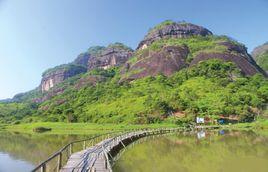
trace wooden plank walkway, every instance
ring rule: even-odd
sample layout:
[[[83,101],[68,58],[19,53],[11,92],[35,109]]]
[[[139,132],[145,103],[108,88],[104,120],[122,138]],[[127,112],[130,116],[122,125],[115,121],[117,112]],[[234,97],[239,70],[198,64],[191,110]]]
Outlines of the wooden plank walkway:
[[[68,160],[66,165],[59,171],[64,172],[88,172],[86,171],[93,172],[112,172],[112,169],[110,161],[113,158],[110,153],[117,147],[121,147],[120,146],[124,148],[126,145],[123,143],[130,143],[140,138],[152,135],[168,133],[168,132],[177,131],[178,129],[161,129],[156,130],[144,130],[132,132],[125,133],[102,141],[94,146],[90,147],[85,150],[72,154]]]
[[[212,129],[217,129],[221,126],[193,126],[195,125],[189,127],[157,129],[146,129],[135,131],[122,133],[120,134],[116,132],[111,132],[98,135],[82,140],[79,140],[71,142],[52,155],[46,160],[42,162],[31,171],[34,172],[48,172],[52,171],[63,172],[97,172],[112,172],[112,169],[110,161],[115,161],[118,154],[124,147],[140,138],[153,135],[158,135],[167,133],[171,132],[195,130]],[[75,145],[79,147],[78,150],[83,150],[73,154],[73,148]],[[88,147],[89,143],[92,146]],[[64,168],[61,166],[65,164]],[[67,156],[67,164],[66,162],[66,158]]]

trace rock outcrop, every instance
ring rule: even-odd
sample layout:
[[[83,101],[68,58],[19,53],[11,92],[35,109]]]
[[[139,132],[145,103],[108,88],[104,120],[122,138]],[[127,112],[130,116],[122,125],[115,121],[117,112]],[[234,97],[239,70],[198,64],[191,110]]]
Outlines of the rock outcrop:
[[[114,66],[119,66],[123,64],[132,56],[133,50],[120,43],[116,43],[110,45],[106,48],[102,50],[99,53],[92,56],[91,57],[88,63],[88,70],[90,70],[98,68],[107,69]]]
[[[248,60],[248,58],[243,55],[234,54],[230,53],[200,53],[193,59],[190,65],[191,66],[192,66],[198,63],[198,62],[207,60],[212,59],[220,59],[224,61],[233,62],[241,71],[241,73],[247,76],[249,76],[253,75],[257,73],[264,73],[261,68],[259,68],[257,64],[254,61]]]
[[[247,49],[244,45],[236,44],[230,41],[226,41],[224,42],[220,42],[217,44],[224,46],[226,49],[226,51],[221,53],[217,52],[204,52],[200,53],[194,57],[190,64],[191,67],[201,61],[212,59],[220,59],[224,61],[227,61],[232,62],[240,69],[241,73],[247,76],[249,76],[253,75],[257,73],[261,73],[264,75],[266,75],[264,71],[258,66],[252,57],[252,56],[247,53]]]
[[[171,22],[164,22],[162,23],[151,30],[139,44],[137,49],[143,49],[147,47],[153,43],[154,41],[165,38],[180,38],[187,37],[195,35],[199,35],[203,36],[212,35],[212,32],[207,29],[203,27],[199,26],[189,23],[184,23],[186,22],[181,23]]]
[[[232,62],[238,67],[243,75],[250,76],[259,73],[266,75],[264,71],[259,67],[251,56],[247,52],[247,48],[243,45],[225,36],[215,36],[208,30],[200,26],[188,23],[180,23],[168,22],[160,25],[150,31],[140,43],[137,50],[134,55],[134,57],[127,62],[121,72],[122,74],[121,81],[132,80],[148,76],[155,76],[161,74],[169,76],[185,67],[190,67],[198,63],[198,62],[210,59],[219,59]],[[157,44],[152,45],[153,41]],[[160,40],[164,38],[164,42]],[[204,49],[200,48],[202,45]]]
[[[48,91],[49,89],[53,87],[57,84],[62,82],[68,78],[69,78],[76,75],[82,73],[84,73],[88,70],[84,67],[79,65],[69,64],[64,64],[66,65],[61,65],[54,68],[50,69],[43,73],[41,84],[41,88],[42,92]]]
[[[58,84],[69,78],[79,74],[87,72],[87,68],[90,70],[94,69],[99,68],[107,69],[114,66],[119,66],[125,63],[132,55],[133,50],[124,45],[120,43],[116,43],[108,46],[109,47],[98,46],[94,46],[89,48],[86,52],[82,53],[71,63],[63,65],[58,66],[54,68],[48,70],[43,74],[40,88],[42,92],[46,92]],[[92,77],[87,80],[83,80],[77,87],[79,87],[87,83],[91,83]],[[58,93],[63,91],[56,91]],[[53,91],[51,94],[54,95]]]
[[[123,76],[122,81],[125,80],[133,80],[144,77],[149,76],[155,76],[161,74],[168,76],[169,76],[175,72],[187,66],[186,61],[187,56],[189,52],[189,51],[188,47],[184,46],[165,46],[167,47],[163,47],[160,51],[155,52],[148,49],[144,51],[145,52],[137,56],[136,62],[133,62],[133,64],[129,63],[126,64],[124,69],[122,72]]]
[[[86,69],[87,67],[87,65],[90,58],[90,53],[88,52],[84,52],[86,53],[82,53],[79,55],[78,56],[73,62],[73,64],[84,66]]]

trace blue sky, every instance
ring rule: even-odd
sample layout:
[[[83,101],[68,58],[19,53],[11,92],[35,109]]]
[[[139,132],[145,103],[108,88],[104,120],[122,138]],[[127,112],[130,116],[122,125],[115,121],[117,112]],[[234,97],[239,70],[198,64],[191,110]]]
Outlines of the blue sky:
[[[215,34],[222,35],[228,35],[243,43],[248,47],[250,52],[256,46],[268,41],[268,0],[149,0],[0,0],[0,99],[11,97],[16,93],[28,91],[38,86],[40,82],[42,72],[46,69],[53,66],[72,61],[78,54],[84,51],[89,47],[95,45],[106,45],[113,42],[122,42],[135,49],[140,40],[144,37],[148,29],[161,22],[168,19],[176,21],[185,21],[204,26],[209,29]]]

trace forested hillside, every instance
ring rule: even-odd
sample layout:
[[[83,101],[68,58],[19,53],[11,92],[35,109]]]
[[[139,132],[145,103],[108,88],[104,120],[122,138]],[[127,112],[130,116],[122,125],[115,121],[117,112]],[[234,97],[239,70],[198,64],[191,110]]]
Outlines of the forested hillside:
[[[71,71],[61,67],[48,70],[51,75],[45,74],[46,78],[42,80],[41,86],[30,92],[18,95],[8,102],[0,102],[0,122],[7,123],[15,123],[45,121],[58,122],[58,121],[73,122],[118,123],[126,123],[137,124],[167,122],[179,124],[192,121],[197,116],[202,116],[214,119],[231,116],[242,122],[254,120],[258,116],[267,113],[266,109],[268,101],[268,82],[264,70],[258,66],[247,50],[244,45],[226,36],[218,36],[203,27],[187,23],[179,23],[167,21],[150,30],[135,51],[120,43],[115,44],[105,47],[98,46],[85,53],[79,55],[76,61],[80,62],[79,71],[70,75],[66,74]]]

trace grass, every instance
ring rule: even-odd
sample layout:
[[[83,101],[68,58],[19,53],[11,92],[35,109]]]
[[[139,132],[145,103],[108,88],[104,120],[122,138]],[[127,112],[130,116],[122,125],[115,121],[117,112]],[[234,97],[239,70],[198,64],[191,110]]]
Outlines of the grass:
[[[258,130],[263,129],[268,130],[268,120],[266,119],[261,119],[254,122],[250,123],[239,123],[234,125],[230,125],[229,128],[234,129],[245,129],[245,128],[249,129]]]
[[[178,125],[165,123],[157,124],[134,125],[120,124],[105,124],[83,123],[75,123],[53,122],[38,122],[36,123],[29,123],[14,125],[10,125],[0,124],[0,130],[4,130],[16,132],[27,133],[34,133],[34,129],[38,127],[40,127],[51,128],[52,130],[48,132],[45,132],[45,134],[92,134],[103,133],[113,131],[131,130],[135,129],[154,128],[170,128],[179,127]],[[230,125],[221,125],[221,128],[240,130],[246,130],[244,129],[251,130],[268,130],[268,121],[267,119],[263,119],[261,120],[257,120],[256,122],[248,123],[241,123]]]
[[[34,133],[33,130],[38,127],[40,127],[51,128],[52,130],[48,132],[45,133],[47,134],[91,134],[102,133],[112,131],[132,130],[132,129],[153,128],[163,128],[174,127],[178,127],[177,125],[173,124],[159,124],[139,125],[115,124],[104,124],[84,123],[73,123],[53,122],[39,122],[35,123],[29,123],[14,125],[3,126],[4,128],[2,129],[9,131],[19,132],[24,133]]]
[[[170,25],[175,23],[177,23],[171,20],[167,20],[157,25],[151,29],[150,28],[149,33],[153,32],[153,31],[162,29],[163,28],[168,25]]]

